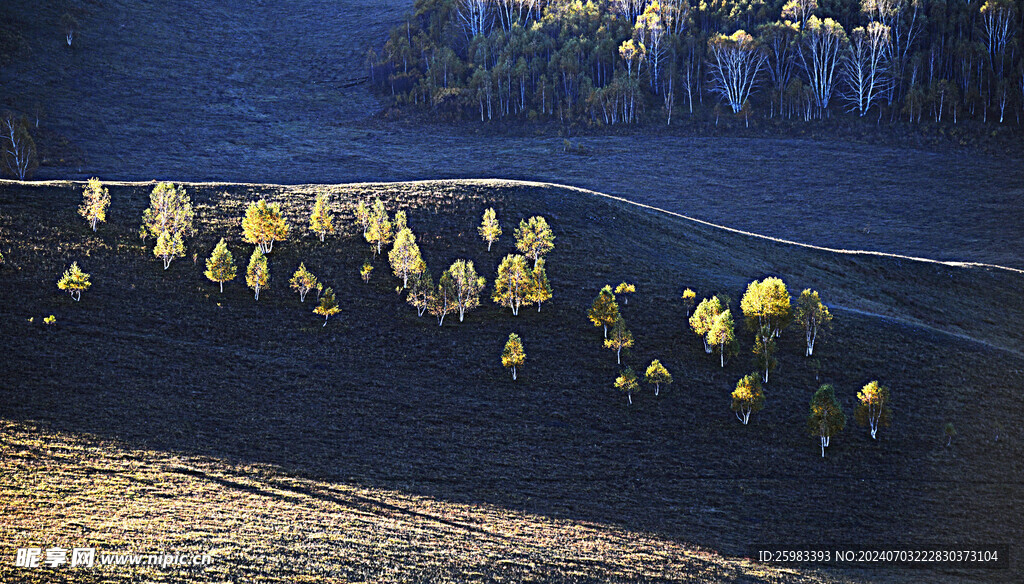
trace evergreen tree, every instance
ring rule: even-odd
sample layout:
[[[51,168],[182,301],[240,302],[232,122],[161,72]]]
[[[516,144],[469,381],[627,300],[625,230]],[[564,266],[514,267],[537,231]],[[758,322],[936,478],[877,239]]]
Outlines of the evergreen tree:
[[[64,272],[57,285],[60,290],[68,291],[75,301],[80,301],[80,296],[82,291],[87,289],[91,286],[90,275],[82,271],[75,261],[73,262],[69,269]]]
[[[552,290],[546,274],[545,262],[542,257],[537,263],[532,272],[530,283],[529,293],[527,299],[527,303],[536,303],[538,306],[538,312],[540,312],[542,303],[552,299]]]
[[[511,368],[512,375],[512,379],[516,381],[517,375],[517,366],[521,366],[525,361],[525,351],[520,338],[517,334],[511,333],[504,347],[501,357],[502,365],[506,368]]]
[[[450,267],[447,273],[451,274],[456,294],[456,301],[461,322],[463,321],[465,312],[479,306],[480,302],[480,295],[485,286],[485,278],[477,275],[472,260],[457,260]]]
[[[496,217],[496,213],[493,208],[489,208],[484,211],[481,226],[477,228],[481,238],[488,243],[488,253],[493,243],[497,242],[502,234],[500,225]]]
[[[514,232],[517,242],[517,248],[530,258],[534,259],[535,265],[541,257],[553,249],[555,237],[544,217],[535,216],[527,220],[522,220]]]
[[[620,318],[618,305],[614,294],[610,286],[606,285],[600,291],[588,312],[588,316],[594,325],[600,327],[604,327],[604,336],[607,340],[608,334],[608,327],[614,324]]]
[[[855,419],[860,426],[869,426],[872,439],[877,439],[876,435],[880,426],[889,427],[891,423],[892,414],[890,406],[890,392],[888,388],[879,384],[878,381],[871,381],[863,387],[857,395],[859,402],[855,412]]]
[[[629,295],[635,293],[635,285],[626,282],[622,282],[616,287],[614,291],[617,298],[620,297],[624,299],[624,305],[628,305],[628,299]]]
[[[333,215],[328,202],[328,198],[326,193],[321,193],[317,195],[313,209],[310,218],[310,230],[318,235],[321,242],[325,242],[325,236],[330,233],[334,233],[335,229]]]
[[[221,293],[223,293],[223,284],[234,279],[237,274],[237,269],[231,253],[228,249],[225,241],[222,237],[219,242],[215,247],[211,255],[206,262],[206,267],[205,276],[210,280],[219,284]]]
[[[139,231],[142,237],[152,236],[157,242],[153,253],[164,261],[164,269],[167,269],[174,258],[184,256],[184,238],[191,235],[194,231],[193,225],[194,213],[190,199],[183,187],[176,187],[171,183],[164,182],[157,185],[150,194],[150,206],[143,212],[143,224]]]
[[[259,202],[250,203],[242,220],[243,236],[244,241],[258,246],[263,254],[271,253],[274,241],[284,241],[288,237],[289,228],[282,215],[279,202],[269,204],[262,198]]]
[[[830,328],[832,320],[832,315],[826,306],[821,302],[818,292],[806,288],[799,297],[795,311],[795,320],[805,330],[806,346],[805,356],[809,357],[813,355],[814,346],[820,335]]]
[[[520,255],[509,254],[504,258],[499,266],[491,299],[500,306],[510,307],[514,315],[518,315],[519,309],[522,304],[529,302],[529,298],[531,273],[527,265],[526,258]]]
[[[713,347],[708,340],[708,336],[716,317],[725,309],[719,297],[712,297],[714,298],[705,299],[699,304],[693,314],[689,319],[690,326],[694,333],[701,337],[704,344],[705,352],[709,354],[713,351]]]
[[[255,294],[255,299],[258,300],[260,292],[262,289],[268,286],[270,277],[267,259],[259,247],[256,247],[250,259],[246,274],[246,281],[248,286],[254,290]]]
[[[423,261],[415,236],[407,227],[398,232],[393,248],[389,253],[389,259],[395,276],[403,280],[403,289],[408,288],[408,278],[416,274],[416,270],[422,265]]]
[[[108,189],[104,187],[98,178],[90,178],[86,186],[83,191],[83,202],[79,209],[79,214],[89,222],[94,232],[97,230],[97,222],[106,222],[106,211],[110,203],[110,197]]]
[[[626,327],[624,320],[620,315],[612,325],[610,336],[604,342],[605,347],[616,351],[617,357],[617,363],[621,365],[621,350],[624,348],[629,348],[633,346],[634,340],[632,334]]]
[[[339,306],[332,288],[328,287],[324,291],[320,298],[319,305],[314,309],[314,313],[325,317],[325,321],[322,326],[326,326],[329,317],[340,312]]]
[[[825,454],[825,448],[829,446],[830,438],[842,431],[845,427],[847,416],[843,413],[841,405],[835,395],[834,388],[829,384],[823,384],[815,393],[810,402],[810,412],[808,420],[808,432],[813,436],[820,437],[822,458]]]
[[[632,368],[626,367],[615,380],[614,387],[620,391],[627,394],[628,402],[631,406],[632,404],[631,394],[639,388],[638,384],[637,377]]]
[[[304,266],[304,263],[300,263],[300,265],[293,275],[289,282],[292,289],[299,293],[300,297],[300,302],[304,302],[305,297],[309,291],[317,288],[318,284],[317,278]]]
[[[660,385],[664,384],[667,385],[673,383],[673,378],[666,368],[661,364],[659,360],[655,359],[651,363],[646,370],[645,377],[648,384],[655,385],[655,396],[659,396]]]
[[[732,410],[743,424],[748,425],[750,414],[761,410],[764,406],[765,399],[762,389],[760,380],[757,374],[752,373],[742,378],[738,381],[735,389],[732,393]]]

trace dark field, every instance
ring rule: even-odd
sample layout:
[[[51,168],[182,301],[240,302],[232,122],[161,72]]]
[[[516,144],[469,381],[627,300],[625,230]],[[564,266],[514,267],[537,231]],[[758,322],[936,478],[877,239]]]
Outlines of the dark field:
[[[387,101],[366,83],[365,51],[370,47],[380,48],[389,28],[400,22],[412,2],[356,0],[302,0],[248,3],[244,10],[225,0],[177,2],[171,10],[162,2],[113,0],[79,4],[80,37],[68,48],[60,31],[58,3],[17,0],[0,5],[0,15],[23,34],[25,46],[11,65],[0,69],[5,105],[30,113],[40,103],[44,112],[39,130],[48,146],[39,178],[218,180],[266,183],[302,183],[492,177],[550,181],[607,192],[734,228],[834,248],[875,250],[945,260],[984,262],[1024,268],[1024,167],[1019,140],[1006,152],[957,145],[959,139],[875,141],[877,134],[917,136],[919,127],[876,129],[871,123],[840,139],[813,125],[774,130],[755,126],[751,138],[736,137],[736,132],[688,124],[686,114],[677,114],[678,127],[572,138],[585,154],[563,152],[563,132],[553,125],[525,128],[504,136],[485,124],[431,124],[379,114]],[[941,132],[973,135],[982,131],[944,128]]]
[[[240,581],[740,581],[1020,581],[1024,516],[1020,376],[1024,368],[1020,273],[870,256],[837,254],[742,236],[616,201],[562,189],[516,184],[441,182],[327,187],[347,232],[322,244],[304,229],[314,187],[190,185],[200,233],[166,272],[135,234],[151,185],[113,186],[110,219],[95,235],[75,213],[81,185],[0,185],[0,332],[8,341],[0,368],[0,417],[3,421],[0,540],[6,547],[95,544],[107,551],[162,549],[214,551],[217,566],[192,577]],[[402,303],[382,259],[367,286],[356,271],[370,251],[351,227],[350,209],[356,199],[373,193],[404,209],[434,273],[461,257],[473,259],[490,284],[499,259],[512,250],[512,223],[539,212],[548,218],[558,239],[547,265],[555,296],[540,313],[526,308],[517,318],[488,302],[460,323],[449,316],[443,328]],[[815,287],[836,314],[836,331],[815,353],[822,365],[819,382],[804,356],[799,331],[783,334],[779,368],[766,388],[767,406],[743,428],[729,410],[729,392],[750,367],[750,334],[740,333],[742,353],[721,368],[687,329],[678,291],[689,285],[703,295],[725,291],[736,305],[748,280],[780,275],[794,292]],[[1013,567],[1007,571],[885,569],[820,573],[780,571],[741,560],[753,543],[1010,545]],[[227,284],[223,295],[202,276],[202,262],[222,235],[242,266],[250,255],[238,225],[246,203],[264,195],[283,204],[294,232],[270,254],[271,284],[257,303],[240,280]],[[619,368],[584,314],[599,286],[634,280],[639,291],[622,311],[638,343],[623,361],[637,369],[659,357],[677,380],[657,398],[646,387],[630,407],[610,386]],[[833,382],[851,420],[823,458],[804,428],[809,397],[820,382]],[[855,392],[873,378],[893,388],[895,422],[876,442],[852,422]],[[284,283],[301,260],[337,292],[344,311],[326,325]],[[514,383],[497,358],[509,331],[522,335],[529,359]],[[77,304],[54,284],[71,261],[78,261],[95,282]],[[474,230],[486,205],[496,206],[506,234],[489,255]],[[179,572],[63,572],[60,577],[167,580]],[[0,582],[24,578],[6,555],[0,563]],[[960,433],[947,448],[941,427],[950,420]]]

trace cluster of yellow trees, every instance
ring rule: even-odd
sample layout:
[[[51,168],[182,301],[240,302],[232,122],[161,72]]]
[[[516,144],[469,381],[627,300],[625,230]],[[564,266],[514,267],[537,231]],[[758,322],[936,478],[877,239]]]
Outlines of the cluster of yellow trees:
[[[392,216],[377,197],[372,203],[360,200],[355,209],[355,220],[371,250],[373,258],[383,255],[386,246],[392,246],[387,255],[393,274],[402,281],[399,290],[407,292],[407,302],[416,308],[420,317],[428,311],[436,317],[441,327],[447,314],[458,312],[460,323],[467,312],[479,306],[487,279],[477,274],[473,260],[458,259],[442,273],[435,284],[408,222],[405,211],[399,210]],[[518,254],[506,254],[498,267],[491,298],[497,305],[510,308],[515,316],[523,305],[536,304],[540,312],[542,304],[552,298],[552,290],[547,276],[544,257],[553,249],[555,236],[544,217],[536,216],[521,220],[514,232]],[[184,188],[170,183],[160,183],[152,191],[140,231],[143,241],[150,237],[156,240],[153,251],[167,269],[175,258],[184,256],[186,238],[195,234],[192,203]],[[246,283],[253,291],[255,300],[270,283],[270,267],[266,257],[273,252],[274,243],[287,240],[291,229],[278,204],[261,200],[249,204],[242,220],[243,240],[254,246],[245,274]],[[309,292],[315,290],[320,300],[313,313],[324,317],[324,326],[340,309],[333,289],[324,285],[301,263],[288,282],[303,303]],[[221,238],[206,261],[205,276],[224,290],[224,284],[238,277],[238,268],[225,240]],[[94,229],[105,220],[110,201],[109,191],[95,177],[85,186],[80,213]],[[309,220],[309,229],[322,241],[336,230],[335,219],[326,194],[317,194]],[[90,276],[73,263],[57,284],[61,290],[69,291],[75,300],[91,285]],[[494,208],[487,208],[478,231],[489,252],[503,233]],[[502,365],[512,369],[512,377],[516,379],[516,368],[526,360],[520,336],[511,334],[502,357]],[[367,283],[375,267],[369,259],[360,268],[360,277]]]
[[[355,220],[375,259],[389,244],[388,262],[409,304],[416,308],[419,316],[430,311],[442,326],[446,315],[457,311],[462,322],[466,312],[478,307],[487,281],[477,274],[473,260],[457,259],[441,274],[436,285],[402,209],[391,215],[378,197],[371,204],[361,200],[355,208]],[[765,404],[764,388],[777,364],[777,343],[784,331],[796,322],[805,337],[805,357],[812,357],[816,344],[831,326],[832,315],[815,290],[804,289],[794,305],[784,282],[777,277],[751,282],[739,302],[745,325],[753,335],[752,353],[757,370],[740,378],[732,394],[732,409],[744,426]],[[490,299],[517,316],[522,305],[541,304],[553,297],[543,258],[553,249],[555,236],[544,217],[536,216],[521,220],[514,232],[518,254],[507,254],[499,264]],[[142,238],[154,237],[153,252],[168,268],[172,260],[185,254],[185,238],[194,234],[192,204],[183,187],[161,182],[153,189],[140,232]],[[261,200],[249,204],[242,220],[243,240],[254,246],[244,278],[257,300],[271,280],[267,258],[276,242],[287,240],[290,228],[278,204]],[[721,367],[740,351],[729,297],[721,293],[696,302],[696,293],[688,288],[681,294],[691,330],[701,338],[706,353],[717,353]],[[622,350],[634,346],[634,335],[627,327],[617,299],[628,305],[628,297],[636,292],[636,285],[626,282],[602,287],[587,313],[594,326],[603,328],[605,347],[615,351],[618,365],[622,365]],[[808,419],[808,432],[821,440],[822,457],[831,437],[845,429],[846,417],[832,385],[824,384],[813,394]],[[857,393],[856,419],[876,439],[878,428],[891,424],[890,390],[873,380]],[[319,301],[313,312],[325,319],[341,312],[332,287],[326,287],[301,263],[288,282],[303,303],[309,292],[316,290]],[[99,222],[105,222],[110,194],[95,177],[86,184],[79,212],[95,231]],[[237,267],[223,237],[206,261],[205,277],[221,286],[237,277]],[[336,231],[334,216],[325,193],[318,194],[309,218],[309,229],[322,241]],[[91,285],[90,276],[74,262],[57,283],[77,301]],[[502,366],[510,369],[514,381],[526,355],[521,337],[511,332],[501,355]],[[485,209],[478,231],[489,252],[503,233],[494,208]],[[657,358],[647,366],[644,378],[658,396],[661,386],[673,383],[672,375]],[[627,395],[629,405],[639,386],[638,374],[628,365],[616,377],[613,386]],[[374,265],[367,260],[359,271],[364,282],[368,281]]]
[[[769,277],[749,284],[739,303],[746,327],[754,336],[752,352],[757,370],[741,378],[732,394],[732,409],[743,424],[748,424],[751,414],[764,408],[765,396],[762,384],[767,384],[772,370],[777,366],[777,342],[785,329],[795,322],[801,329],[805,342],[805,357],[812,356],[816,344],[831,326],[833,316],[821,300],[818,292],[810,289],[803,290],[794,307],[785,283],[777,277]],[[701,338],[707,353],[718,352],[722,368],[727,356],[735,355],[739,350],[729,297],[721,294],[702,300],[689,316],[696,294],[688,288],[682,296],[687,308],[691,330]],[[824,384],[816,390],[811,400],[807,431],[821,440],[822,457],[831,437],[845,429],[846,417],[832,385]],[[858,402],[856,417],[860,424],[869,427],[872,438],[876,438],[879,426],[888,426],[891,418],[889,389],[872,380],[857,394]]]
[[[751,414],[763,409],[765,402],[764,384],[768,383],[771,371],[776,367],[777,340],[794,321],[803,331],[806,357],[812,356],[816,344],[831,326],[832,315],[815,290],[803,290],[794,307],[784,282],[778,278],[771,277],[749,283],[740,303],[745,325],[754,337],[752,352],[757,370],[742,377],[731,394],[733,411],[742,424],[748,425]],[[738,341],[728,295],[720,294],[703,299],[694,309],[697,293],[688,288],[681,294],[691,330],[701,338],[707,353],[716,353],[723,368],[727,358],[738,354]],[[604,346],[616,352],[617,362],[621,365],[621,351],[632,347],[635,339],[626,326],[616,298],[636,292],[634,284],[623,282],[613,290],[609,285],[601,289],[588,311],[590,322],[604,330]],[[809,433],[821,440],[822,457],[831,437],[845,429],[846,417],[832,385],[826,384],[818,388],[811,400],[807,426]],[[887,426],[891,423],[890,390],[876,381],[870,381],[857,394],[856,419],[860,425],[868,427],[872,438],[876,438],[879,427]],[[644,378],[658,396],[660,385],[672,383],[672,376],[658,359],[647,367]],[[638,376],[631,367],[625,367],[614,380],[613,387],[627,394],[628,402],[632,405],[632,394],[639,389]]]
[[[631,348],[635,342],[632,332],[628,330],[617,301],[617,296],[623,298],[623,304],[628,304],[628,295],[636,292],[636,285],[623,281],[613,290],[610,285],[603,286],[588,311],[588,317],[594,326],[604,328],[604,346],[616,352],[617,364],[622,365],[621,350]],[[659,394],[661,385],[671,384],[673,380],[671,375],[659,360],[655,359],[648,366],[645,373],[645,381],[654,388],[655,397]],[[631,366],[627,366],[620,371],[613,384],[615,388],[627,395],[628,403],[632,406],[632,394],[639,389],[638,376]]]

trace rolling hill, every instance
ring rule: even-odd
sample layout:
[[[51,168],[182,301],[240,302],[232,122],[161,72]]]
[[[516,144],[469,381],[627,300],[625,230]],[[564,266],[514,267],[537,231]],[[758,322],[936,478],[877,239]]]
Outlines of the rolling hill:
[[[94,544],[114,550],[213,550],[216,566],[191,578],[272,581],[615,581],[798,582],[811,581],[1014,581],[1024,532],[1019,377],[1024,367],[1020,272],[871,254],[840,253],[745,235],[578,189],[503,181],[435,181],[413,183],[286,186],[220,183],[186,184],[196,206],[197,235],[166,272],[136,232],[153,183],[112,184],[110,220],[94,234],[76,213],[82,185],[66,182],[0,185],[0,329],[8,341],[0,368],[3,471],[0,486],[0,536],[10,547]],[[371,253],[351,221],[354,201],[375,196],[405,211],[434,274],[458,258],[471,258],[490,283],[500,258],[513,251],[512,227],[523,217],[545,215],[558,238],[547,264],[555,299],[516,317],[490,303],[441,327],[404,304],[383,259],[366,285],[357,270]],[[816,351],[817,370],[804,358],[800,331],[785,331],[764,410],[742,427],[729,410],[729,391],[751,369],[749,332],[740,333],[742,352],[721,368],[687,329],[681,289],[730,295],[735,313],[747,282],[769,275],[782,277],[793,293],[814,287],[835,312],[835,330]],[[752,546],[798,543],[899,546],[1008,544],[1012,570],[789,570],[745,561]],[[240,219],[248,202],[264,197],[281,203],[294,232],[270,254],[271,283],[256,302],[240,280],[226,284],[224,294],[202,276],[203,261],[222,236],[242,266],[252,249],[241,241]],[[676,378],[657,398],[646,389],[629,404],[610,385],[619,368],[584,313],[600,287],[625,280],[638,286],[623,313],[638,342],[623,362],[639,369],[658,357]],[[874,378],[893,388],[894,424],[874,441],[852,421],[822,457],[805,428],[809,397],[820,383],[833,383],[849,415],[858,389]],[[300,260],[337,292],[343,311],[326,325],[285,286]],[[316,191],[329,192],[344,231],[322,243],[304,228]],[[510,331],[523,337],[528,359],[514,383],[497,359]],[[76,303],[54,284],[73,260],[92,275],[93,285]],[[486,206],[495,206],[506,233],[490,254],[475,232]],[[175,572],[101,572],[106,579],[174,579]],[[0,563],[0,580],[26,576],[7,561]],[[65,571],[59,578],[87,582],[99,573]],[[959,432],[948,448],[941,428],[952,421]]]

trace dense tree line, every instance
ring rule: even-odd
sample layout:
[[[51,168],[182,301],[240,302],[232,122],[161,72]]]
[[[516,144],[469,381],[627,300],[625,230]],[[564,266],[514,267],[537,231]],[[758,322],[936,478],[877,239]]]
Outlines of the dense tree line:
[[[1024,14],[1021,0],[954,2],[939,0],[716,0],[714,0],[418,0],[406,22],[392,30],[381,51],[368,53],[373,80],[392,93],[398,103],[420,104],[446,116],[574,121],[609,125],[657,118],[671,123],[674,110],[692,113],[709,99],[716,111],[731,111],[747,119],[753,110],[767,117],[820,119],[842,110],[886,119],[956,121],[968,116],[983,121],[1018,120],[1024,103],[1024,62],[1021,43]]]

